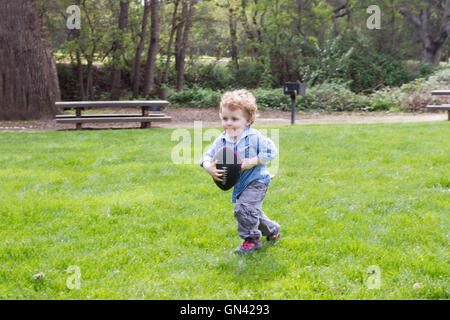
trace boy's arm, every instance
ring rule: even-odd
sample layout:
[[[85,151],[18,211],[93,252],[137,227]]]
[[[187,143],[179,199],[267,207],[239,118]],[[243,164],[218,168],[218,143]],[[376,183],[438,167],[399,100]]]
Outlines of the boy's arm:
[[[208,150],[208,151],[203,154],[200,160],[200,166],[204,167],[210,165],[211,165],[212,159],[214,155],[217,151],[219,149],[219,145],[221,142],[221,140],[220,135],[214,142]]]
[[[241,171],[248,170],[254,167],[271,161],[277,157],[278,153],[277,149],[275,145],[272,140],[268,138],[263,136],[259,136],[259,152],[256,156],[252,158],[244,159],[241,166]]]
[[[277,157],[278,156],[278,152],[277,148],[271,139],[263,136],[260,136],[260,149],[258,155],[257,153],[257,157],[263,161],[263,163],[266,163],[271,161]]]
[[[258,156],[253,157],[255,158],[246,158],[242,161],[241,168],[241,172],[245,170],[248,170],[256,166],[263,164],[267,163],[266,162],[258,157]]]
[[[214,180],[221,181],[222,181],[221,177],[222,177],[224,170],[217,169],[216,167],[216,163],[217,161],[213,163],[212,159],[215,153],[216,153],[220,146],[221,141],[220,136],[214,141],[214,142],[207,152],[205,152],[200,160],[200,165],[204,168],[206,172],[212,176]]]

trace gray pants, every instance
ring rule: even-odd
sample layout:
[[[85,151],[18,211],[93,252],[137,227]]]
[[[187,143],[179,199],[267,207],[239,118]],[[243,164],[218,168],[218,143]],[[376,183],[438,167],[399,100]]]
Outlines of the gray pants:
[[[242,192],[236,200],[236,203],[234,209],[234,215],[238,225],[238,233],[240,237],[244,239],[249,238],[258,238],[262,236],[267,236],[277,234],[280,228],[280,226],[275,222],[267,218],[267,217],[261,209],[264,198],[267,192],[267,187],[263,182],[254,181],[248,185],[246,189]]]

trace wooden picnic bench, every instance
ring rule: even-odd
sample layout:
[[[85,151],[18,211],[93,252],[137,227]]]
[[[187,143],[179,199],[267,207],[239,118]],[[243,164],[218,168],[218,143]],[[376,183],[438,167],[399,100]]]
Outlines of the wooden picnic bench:
[[[448,119],[450,122],[450,104],[443,104],[439,105],[427,105],[426,109],[427,108],[429,110],[447,110],[448,114]],[[450,96],[450,90],[434,90],[430,92],[432,95],[445,96]]]
[[[75,109],[75,115],[56,115],[55,119],[57,123],[76,123],[76,129],[82,129],[82,123],[92,122],[90,123],[109,122],[141,122],[141,128],[147,128],[151,126],[151,122],[171,121],[171,117],[157,113],[150,113],[150,111],[161,111],[170,103],[164,100],[142,101],[136,100],[134,101],[82,101],[56,102],[55,106],[64,110]],[[141,108],[141,113],[137,114],[82,114],[83,110],[93,108]]]

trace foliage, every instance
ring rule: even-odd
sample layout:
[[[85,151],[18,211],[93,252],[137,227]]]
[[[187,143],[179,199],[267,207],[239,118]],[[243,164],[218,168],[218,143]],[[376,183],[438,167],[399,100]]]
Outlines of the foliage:
[[[175,91],[170,91],[168,98],[172,106],[186,106],[198,108],[207,107],[218,107],[220,103],[221,92],[207,88],[203,88],[196,86],[188,89],[187,88],[179,92]]]
[[[187,85],[196,85],[203,88],[208,88],[216,90],[222,90],[231,87],[234,83],[234,79],[232,75],[227,66],[219,64],[213,63],[199,63],[192,65],[186,69],[185,78]]]
[[[247,59],[242,59],[239,65],[239,69],[232,70],[233,74],[233,86],[236,88],[242,87],[243,88],[256,88],[261,86],[261,82],[263,78],[263,74],[265,73],[265,66],[262,62],[254,61]]]
[[[384,100],[384,103],[391,103],[391,110],[410,112],[424,111],[427,104],[440,104],[445,103],[445,98],[430,95],[431,90],[446,89],[450,87],[450,65],[443,65],[439,70],[429,77],[416,79],[399,87],[386,88],[371,95],[376,99]]]
[[[433,70],[432,65],[408,61],[418,59],[421,49],[416,32],[408,19],[397,11],[396,3],[409,9],[415,14],[420,11],[419,2],[395,1],[384,0],[377,2],[383,13],[381,30],[370,30],[365,26],[368,15],[365,9],[373,3],[368,0],[359,1],[349,0],[348,12],[340,6],[340,1],[302,1],[302,7],[298,7],[299,2],[291,0],[260,1],[217,0],[215,1],[198,1],[193,27],[188,40],[189,47],[185,69],[185,84],[191,89],[194,85],[215,90],[226,90],[234,88],[279,88],[286,81],[301,81],[313,86],[331,82],[347,84],[352,91],[370,93],[386,87],[399,86],[414,79],[428,76]],[[40,14],[56,56],[61,63],[76,63],[76,53],[80,53],[82,62],[113,66],[112,52],[114,40],[121,39],[123,45],[121,57],[114,62],[122,69],[122,98],[133,85],[131,74],[143,16],[143,5],[141,0],[129,0],[128,27],[122,35],[118,30],[119,3],[106,0],[81,2],[82,23],[80,32],[63,28],[68,15],[65,10],[72,2],[65,0],[46,1],[36,0]],[[155,77],[156,86],[175,87],[177,82],[177,72],[174,65],[175,43],[172,43],[168,83],[161,84],[169,41],[174,3],[162,1],[160,5],[160,55],[157,62]],[[433,1],[429,20],[434,32],[441,22],[443,5]],[[230,23],[232,19],[236,24],[237,65],[230,62],[231,42]],[[150,35],[147,31],[142,67],[144,67]],[[97,83],[104,77],[94,77],[94,88],[111,88]],[[107,95],[103,92],[89,93],[93,98]],[[205,62],[202,56],[215,57],[212,62]],[[68,78],[69,84],[62,83],[63,91],[74,80]],[[65,79],[69,76],[65,74],[59,77]],[[178,16],[181,11],[181,4],[178,8]],[[64,97],[72,95],[63,92]],[[448,50],[448,43],[443,51]],[[98,69],[100,73],[107,71]]]
[[[304,82],[314,86],[314,85],[326,82],[333,81],[347,80],[348,78],[346,74],[348,70],[350,61],[354,48],[349,46],[345,46],[344,41],[339,39],[337,40],[327,40],[322,47],[316,44],[314,49],[305,58],[304,62],[299,67],[299,72]]]
[[[171,91],[168,98],[172,106],[195,107],[199,108],[204,107],[219,107],[221,97],[225,91],[219,91],[195,86],[193,87],[179,92],[175,91]],[[265,89],[259,88],[250,90],[255,96],[259,109],[266,110],[287,110],[290,106],[290,98],[282,93],[282,89]]]
[[[389,86],[399,86],[416,78],[426,76],[432,73],[434,69],[432,65],[428,63],[405,63],[400,56],[396,57],[375,51],[370,43],[366,43],[353,37],[345,39],[341,38],[326,41],[322,47],[317,45],[315,49],[305,60],[299,67],[299,72],[303,80],[311,85],[314,85],[326,82],[348,83],[351,90],[355,92],[372,92],[381,88]]]
[[[258,88],[258,89],[249,90],[254,94],[259,109],[266,110],[270,109],[271,110],[290,110],[291,103],[291,99],[288,95],[284,95],[281,88],[271,89]]]
[[[347,88],[345,85],[331,82],[327,83],[323,83],[309,88],[307,88],[305,97],[299,97],[297,103],[297,109],[305,111],[311,110],[334,111],[358,111],[369,110],[369,99],[365,96],[356,94]]]

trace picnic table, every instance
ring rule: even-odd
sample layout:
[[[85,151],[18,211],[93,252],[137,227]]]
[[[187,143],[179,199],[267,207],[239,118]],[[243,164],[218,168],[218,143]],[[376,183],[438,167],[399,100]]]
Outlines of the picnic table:
[[[443,104],[439,105],[427,105],[427,107],[426,108],[430,110],[447,110],[448,112],[448,119],[450,122],[450,104]],[[450,96],[450,90],[434,90],[430,92],[432,95],[441,96]]]
[[[82,128],[82,123],[117,122],[141,122],[141,128],[147,128],[151,126],[151,122],[171,121],[171,117],[158,113],[150,113],[150,111],[162,111],[170,102],[163,100],[142,101],[136,100],[131,101],[79,101],[57,102],[56,101],[55,106],[64,110],[75,109],[75,115],[56,115],[55,119],[57,123],[75,123],[77,130]],[[142,113],[134,114],[125,113],[119,114],[81,114],[86,109],[92,109],[95,108],[140,108]]]

